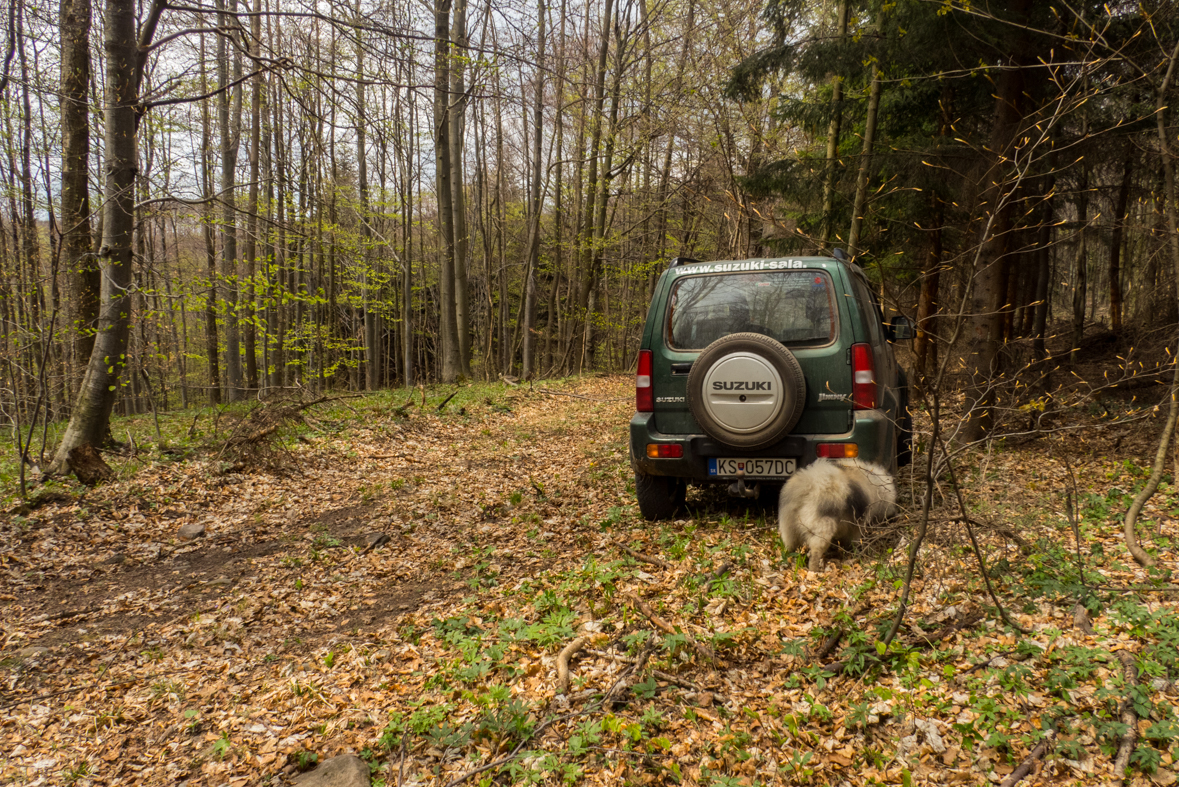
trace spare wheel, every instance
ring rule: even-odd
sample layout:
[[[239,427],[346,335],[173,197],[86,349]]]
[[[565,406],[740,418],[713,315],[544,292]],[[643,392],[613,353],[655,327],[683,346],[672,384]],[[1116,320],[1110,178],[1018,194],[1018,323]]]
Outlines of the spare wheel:
[[[785,346],[770,337],[755,333],[738,333],[720,338],[705,348],[693,364],[688,378],[687,395],[690,411],[707,435],[734,448],[759,449],[777,442],[795,426],[801,416],[806,400],[805,379],[797,359]]]

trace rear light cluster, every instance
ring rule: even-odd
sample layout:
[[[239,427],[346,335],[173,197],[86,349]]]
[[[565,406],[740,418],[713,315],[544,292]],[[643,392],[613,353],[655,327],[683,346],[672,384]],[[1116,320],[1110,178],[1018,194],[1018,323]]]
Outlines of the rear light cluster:
[[[652,382],[652,350],[640,350],[638,359],[635,385],[636,387],[636,412],[654,412],[654,400]]]
[[[648,458],[683,458],[683,446],[679,444],[647,444],[646,449]]]
[[[821,458],[857,458],[859,453],[858,445],[854,443],[821,443],[816,445],[816,455]]]
[[[874,409],[877,407],[877,390],[874,359],[871,346],[867,344],[854,344],[851,349],[852,355],[853,395],[854,410]]]

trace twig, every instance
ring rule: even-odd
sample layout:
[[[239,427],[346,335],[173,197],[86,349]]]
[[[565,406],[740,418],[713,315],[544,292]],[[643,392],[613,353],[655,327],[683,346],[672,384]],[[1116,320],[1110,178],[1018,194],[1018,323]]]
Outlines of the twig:
[[[1009,626],[1025,636],[1031,634],[1030,630],[1022,626],[1009,617],[1005,607],[998,598],[993,588],[987,568],[968,516],[966,507],[949,452],[943,441],[938,438],[938,444],[942,449],[945,460],[945,467],[949,474],[952,487],[955,492],[968,534],[986,589],[1003,621]]]
[[[1070,476],[1071,491],[1066,492],[1066,502],[1068,517],[1073,534],[1076,552],[1078,575],[1082,586],[1089,592],[1090,589],[1086,583],[1083,558],[1081,552],[1081,539],[1079,531],[1077,512],[1078,497],[1076,479],[1071,463],[1065,455],[1064,462]]]
[[[712,648],[697,641],[687,632],[678,632],[672,625],[660,618],[646,602],[631,594],[625,594],[626,598],[631,601],[635,608],[656,626],[667,634],[680,635],[684,637],[689,645],[701,656],[707,660],[716,661],[716,655]]]
[[[672,568],[671,564],[659,558],[642,554],[620,543],[614,542],[615,546],[636,560],[657,566],[666,569]]]
[[[460,391],[457,389],[449,395],[437,406],[436,411],[441,413],[445,405]]]
[[[1036,764],[1045,757],[1054,745],[1057,733],[1056,728],[1048,730],[1043,740],[1000,785],[1000,787],[1013,787],[1033,770]]]

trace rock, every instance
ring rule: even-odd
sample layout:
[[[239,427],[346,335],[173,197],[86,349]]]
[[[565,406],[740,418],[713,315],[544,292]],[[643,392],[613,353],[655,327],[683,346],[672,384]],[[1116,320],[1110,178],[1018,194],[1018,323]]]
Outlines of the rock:
[[[127,556],[120,552],[116,552],[110,557],[101,562],[106,565],[116,565],[124,563],[127,561]]]
[[[177,531],[177,536],[180,541],[188,542],[204,536],[206,529],[204,524],[191,523],[183,526]]]
[[[313,770],[296,778],[295,783],[301,787],[370,787],[370,770],[368,764],[352,753],[328,759]]]
[[[29,646],[19,650],[17,654],[23,658],[36,658],[46,654],[49,652],[49,648],[38,646]]]

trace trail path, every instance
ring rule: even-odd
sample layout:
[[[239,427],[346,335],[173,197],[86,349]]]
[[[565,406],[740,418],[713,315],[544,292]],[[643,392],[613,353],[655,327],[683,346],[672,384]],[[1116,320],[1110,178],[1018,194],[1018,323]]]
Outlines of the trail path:
[[[1054,509],[1065,471],[1015,451],[979,457],[969,471],[983,502],[977,517],[1015,525],[1027,544],[1042,536],[1066,545],[1045,569],[992,528],[979,533],[1009,612],[1034,634],[1022,640],[995,623],[962,536],[944,509],[922,562],[902,650],[887,670],[858,677],[822,677],[810,666],[873,653],[871,639],[892,613],[908,518],[871,551],[813,575],[777,550],[773,507],[744,507],[715,494],[691,493],[691,518],[652,526],[637,519],[626,452],[631,380],[617,377],[554,383],[552,395],[520,388],[442,412],[416,405],[407,420],[374,399],[344,404],[293,447],[295,471],[222,473],[217,461],[160,462],[75,501],[50,504],[0,524],[0,783],[103,785],[279,785],[322,758],[351,750],[372,760],[375,784],[441,785],[496,761],[497,782],[775,784],[901,783],[971,783],[1009,773],[1034,746],[1043,721],[1064,712],[1097,716],[1111,707],[1100,686],[1117,684],[1122,666],[1107,654],[1124,647],[1166,663],[1174,594],[1160,593],[1143,602],[1156,627],[1109,614],[1090,637],[1070,627],[1072,599],[1055,588],[1032,598],[1028,582],[1058,582],[1072,560],[1068,523]],[[1120,554],[1114,514],[1105,528],[1099,509],[1086,529],[1104,554],[1088,558],[1107,581],[1133,584],[1148,579]],[[1082,723],[1068,759],[1050,759],[1044,776],[1097,779],[1110,765]],[[1075,451],[1082,488],[1119,484],[1118,463]],[[1156,707],[1179,700],[1172,676],[1149,689]],[[1149,514],[1173,528],[1173,501],[1163,496]],[[559,693],[562,650],[568,657],[569,693]],[[185,543],[178,531],[203,524],[204,536]],[[835,627],[845,632],[839,643],[815,656]]]

